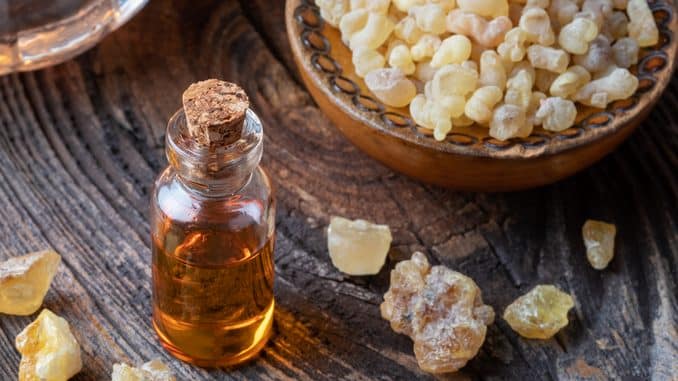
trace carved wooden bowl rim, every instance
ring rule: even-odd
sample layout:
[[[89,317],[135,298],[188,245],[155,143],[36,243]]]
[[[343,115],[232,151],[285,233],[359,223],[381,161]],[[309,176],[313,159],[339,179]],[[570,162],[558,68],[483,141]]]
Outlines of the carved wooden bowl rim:
[[[532,158],[543,155],[553,155],[586,144],[591,144],[623,129],[636,127],[633,121],[645,108],[652,107],[669,83],[676,64],[677,41],[674,34],[678,29],[678,17],[672,0],[656,0],[649,3],[659,28],[660,42],[654,47],[642,49],[640,61],[632,70],[640,80],[640,86],[636,93],[629,99],[611,103],[605,110],[579,106],[580,116],[575,126],[561,132],[553,132],[537,129],[528,138],[515,138],[505,141],[494,140],[487,133],[487,128],[473,126],[481,132],[475,134],[452,131],[443,142],[436,141],[430,131],[416,125],[407,111],[390,109],[370,94],[364,93],[359,85],[345,75],[345,70],[353,71],[353,67],[344,69],[333,56],[332,46],[324,31],[325,24],[313,0],[288,0],[287,6],[294,9],[287,21],[289,30],[295,31],[294,36],[289,36],[298,62],[322,92],[344,112],[371,128],[419,146],[446,153],[492,158]]]

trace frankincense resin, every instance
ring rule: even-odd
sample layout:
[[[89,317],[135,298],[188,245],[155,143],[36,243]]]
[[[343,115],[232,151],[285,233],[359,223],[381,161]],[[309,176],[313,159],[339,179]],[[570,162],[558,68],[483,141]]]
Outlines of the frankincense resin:
[[[317,0],[321,15],[330,25],[339,28],[342,40],[350,49],[355,72],[378,100],[391,107],[409,107],[410,115],[419,126],[432,131],[434,139],[442,141],[457,128],[475,124],[489,128],[488,135],[500,140],[529,136],[539,126],[548,131],[559,132],[571,127],[576,123],[577,103],[602,109],[613,101],[630,97],[638,89],[638,81],[630,67],[638,62],[640,48],[654,46],[659,40],[658,28],[647,0],[450,0],[439,1],[427,0]],[[560,75],[555,87],[549,86]]]
[[[518,298],[506,308],[503,317],[511,327],[523,337],[535,339],[547,339],[551,337],[568,324],[567,313],[574,305],[574,301],[570,295],[559,290],[555,286],[549,285],[538,285],[528,293]]]
[[[380,307],[383,318],[389,321],[394,331],[408,335],[413,340],[415,357],[422,370],[432,373],[444,373],[457,371],[476,355],[484,341],[487,327],[494,319],[494,310],[483,303],[480,290],[471,278],[442,266],[430,266],[424,254],[416,252],[411,259],[398,263],[391,273],[391,284]]]
[[[37,311],[41,305],[59,265],[61,258],[57,253],[51,250],[46,250],[12,258],[0,264],[0,313],[16,315],[29,315]]]
[[[28,325],[22,332],[17,335],[15,344],[17,349],[22,356],[19,368],[18,381],[66,381],[79,372],[82,366],[80,347],[70,330],[68,322],[47,309],[44,309],[33,323]]]
[[[587,258],[592,267],[598,270],[604,270],[613,258],[614,254],[614,243],[616,232],[616,225],[594,220],[587,220],[582,228],[582,233],[586,251]]]
[[[162,363],[158,358],[145,363],[139,367],[133,367],[126,364],[116,364],[113,366],[112,381],[176,381],[174,375],[166,364]]]
[[[383,266],[392,241],[392,237],[389,226],[374,224],[364,220],[357,220],[353,221],[340,217],[332,217],[328,230],[328,249],[333,265],[342,272],[351,275],[370,275],[377,274]]]

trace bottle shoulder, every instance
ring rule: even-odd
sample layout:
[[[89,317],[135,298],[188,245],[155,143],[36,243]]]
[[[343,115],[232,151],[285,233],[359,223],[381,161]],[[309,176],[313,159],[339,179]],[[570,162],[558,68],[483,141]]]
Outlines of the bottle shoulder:
[[[260,167],[253,171],[251,178],[240,190],[233,194],[220,197],[208,197],[192,189],[183,182],[172,168],[168,166],[158,177],[155,182],[151,198],[151,212],[178,222],[217,224],[226,222],[233,219],[246,218],[252,223],[266,223],[271,210],[275,207],[271,183],[265,172]]]

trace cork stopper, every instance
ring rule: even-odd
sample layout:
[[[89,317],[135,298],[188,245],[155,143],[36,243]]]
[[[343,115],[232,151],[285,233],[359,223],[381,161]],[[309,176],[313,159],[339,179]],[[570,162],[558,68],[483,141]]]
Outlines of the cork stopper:
[[[232,83],[215,79],[210,79],[191,84],[182,96],[183,106],[186,117],[188,133],[196,141],[198,145],[212,148],[232,144],[240,139],[247,110],[249,106],[249,100],[244,90],[237,85]]]

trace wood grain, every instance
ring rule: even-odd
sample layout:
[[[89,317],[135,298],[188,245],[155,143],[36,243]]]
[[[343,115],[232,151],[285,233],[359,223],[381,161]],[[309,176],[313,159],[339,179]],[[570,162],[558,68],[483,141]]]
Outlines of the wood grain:
[[[678,79],[674,78],[662,100],[635,134],[614,153],[585,172],[554,185],[525,192],[502,194],[460,193],[420,184],[394,173],[357,151],[333,128],[300,84],[283,31],[283,2],[255,1],[152,1],[135,19],[76,60],[43,71],[0,77],[0,259],[51,246],[63,255],[63,263],[44,305],[68,319],[82,347],[85,367],[73,380],[108,380],[113,363],[123,361],[138,363],[157,356],[170,363],[181,380],[395,380],[436,379],[418,371],[409,339],[393,332],[379,316],[378,305],[388,285],[388,270],[415,250],[424,250],[434,263],[444,263],[475,278],[485,298],[499,313],[517,296],[539,283],[555,283],[577,299],[570,325],[550,341],[522,340],[500,319],[490,328],[483,350],[462,372],[437,379],[640,379],[672,380],[678,373],[678,348],[676,286],[678,262],[678,121],[674,111],[678,104]],[[259,358],[235,370],[202,370],[175,361],[159,347],[150,325],[150,255],[147,217],[148,195],[155,175],[165,166],[163,137],[167,119],[180,105],[180,94],[190,82],[214,76],[243,84],[264,123],[267,135],[263,164],[277,185],[280,208],[277,226],[275,336]],[[346,277],[332,267],[325,248],[324,227],[332,214],[366,218],[392,226],[395,243],[385,270],[373,277]],[[587,264],[579,230],[586,218],[597,218],[618,224],[617,255],[608,269],[598,273]],[[13,348],[14,337],[32,318],[1,316],[0,321],[0,380],[15,380],[20,356]]]

